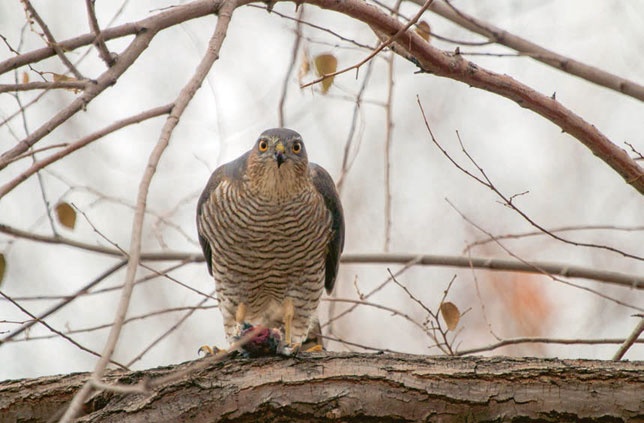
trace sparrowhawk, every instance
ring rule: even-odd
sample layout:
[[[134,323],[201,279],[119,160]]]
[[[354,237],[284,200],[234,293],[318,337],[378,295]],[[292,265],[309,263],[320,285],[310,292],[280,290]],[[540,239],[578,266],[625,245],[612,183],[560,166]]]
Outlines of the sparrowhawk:
[[[197,226],[199,238],[210,274],[214,276],[219,306],[223,316],[226,335],[229,342],[235,340],[242,324],[259,325],[270,328],[283,328],[285,345],[298,346],[304,341],[315,322],[317,308],[324,288],[329,294],[334,286],[344,242],[344,222],[342,206],[332,178],[320,165],[309,163],[302,138],[297,132],[283,127],[264,131],[250,150],[238,158],[217,168],[210,178],[199,200],[197,210]]]

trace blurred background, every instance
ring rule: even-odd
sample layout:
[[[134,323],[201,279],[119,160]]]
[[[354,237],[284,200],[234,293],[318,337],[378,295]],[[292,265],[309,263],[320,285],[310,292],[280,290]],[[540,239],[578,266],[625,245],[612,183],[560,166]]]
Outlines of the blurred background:
[[[113,360],[136,370],[195,359],[201,344],[225,346],[222,323],[213,294],[214,284],[201,260],[194,220],[197,199],[212,170],[249,149],[263,129],[279,126],[280,104],[283,100],[283,125],[302,133],[311,160],[325,167],[340,185],[347,226],[345,254],[400,253],[545,261],[641,276],[644,272],[644,199],[583,145],[548,121],[506,99],[452,80],[418,72],[414,64],[385,50],[358,70],[337,75],[326,93],[320,84],[299,88],[316,77],[315,57],[332,54],[339,70],[363,60],[379,42],[369,27],[346,16],[304,5],[297,25],[295,5],[279,2],[269,14],[263,4],[242,7],[235,11],[220,57],[178,124],[152,183],[147,203],[143,253],[175,254],[187,260],[144,261]],[[165,115],[113,132],[39,172],[0,199],[0,251],[4,258],[0,305],[0,376],[0,380],[91,370],[105,343],[125,275],[123,258],[74,246],[74,242],[111,250],[129,248],[138,184],[165,120]],[[623,339],[632,332],[644,307],[642,291],[584,279],[553,278],[537,274],[396,264],[343,264],[334,294],[323,301],[320,311],[329,350],[388,350],[420,354],[443,354],[488,346],[502,339],[525,337],[574,340]],[[643,85],[644,3],[611,1],[592,4],[579,0],[564,2],[536,0],[483,2],[461,0],[452,2],[457,9],[554,51]],[[185,22],[160,32],[133,66],[111,87],[37,144],[37,160],[118,120],[173,101],[200,61],[217,20],[214,15]],[[625,142],[644,153],[644,110],[641,101],[577,78],[493,43],[429,11],[420,18],[432,28],[431,45],[450,52],[457,48],[480,67],[507,75],[561,102],[635,157]],[[7,151],[78,96],[73,90],[5,92],[0,95],[0,150]],[[27,22],[21,2],[0,3],[0,61],[46,46],[38,26]],[[82,2],[35,1],[31,2],[58,41],[89,33],[86,10]],[[610,359],[619,344],[519,343],[482,354]],[[95,3],[100,27],[111,27],[143,19],[181,2],[121,1]],[[544,234],[504,203],[498,195],[458,170],[431,141],[418,102],[438,142],[458,162],[474,174],[478,171],[463,152],[457,138],[498,189],[537,224],[572,242],[567,244]],[[59,58],[53,57],[0,75],[0,85],[42,80],[38,73],[67,74]],[[65,53],[82,74],[94,79],[106,69],[94,48],[88,46]],[[6,184],[33,164],[31,155],[0,171],[0,185]],[[450,331],[439,311],[442,299],[457,306],[461,318]],[[18,335],[13,333],[62,302],[60,309]],[[632,360],[644,360],[644,346],[636,343],[625,356]],[[121,52],[133,37],[107,41],[110,51]],[[402,1],[401,19],[413,17],[420,6]],[[329,320],[356,304],[340,300],[362,301],[339,319]],[[617,250],[579,246],[573,243],[591,243]],[[438,348],[432,334],[451,347]],[[94,286],[79,295],[79,290],[94,281]],[[440,324],[445,336],[431,330]],[[301,37],[293,56],[298,30]]]

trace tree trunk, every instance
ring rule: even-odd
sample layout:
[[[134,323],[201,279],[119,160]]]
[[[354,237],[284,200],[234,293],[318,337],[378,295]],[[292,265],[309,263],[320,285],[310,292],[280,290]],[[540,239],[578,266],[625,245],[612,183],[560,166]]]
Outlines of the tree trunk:
[[[164,382],[144,394],[98,391],[92,398],[79,422],[227,422],[290,421],[317,422],[324,421],[353,422],[434,421],[439,422],[528,421],[644,422],[644,362],[624,362],[522,358],[434,357],[394,354],[314,353],[293,358],[273,357],[256,359],[230,358],[218,363],[199,360],[173,366],[134,372],[113,371],[106,376],[105,382],[134,385],[147,378],[153,386],[155,379],[174,373],[178,374],[174,381]],[[89,376],[85,373],[0,382],[0,421],[45,422],[65,405]]]

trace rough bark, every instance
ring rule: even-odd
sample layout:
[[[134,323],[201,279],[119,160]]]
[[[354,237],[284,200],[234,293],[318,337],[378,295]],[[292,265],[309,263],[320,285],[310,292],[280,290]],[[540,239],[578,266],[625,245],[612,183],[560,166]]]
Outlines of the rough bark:
[[[540,421],[629,422],[644,421],[644,362],[619,362],[523,358],[443,357],[436,358],[410,355],[339,353],[315,353],[293,358],[229,359],[219,363],[205,363],[201,360],[173,366],[134,372],[112,371],[106,377],[105,382],[135,385],[147,377],[151,381],[175,372],[193,370],[174,381],[162,384],[145,394],[99,391],[93,395],[80,422],[174,422],[335,421],[342,422],[443,421],[458,422],[491,421]],[[52,418],[89,377],[87,373],[0,382],[0,421],[41,422]]]

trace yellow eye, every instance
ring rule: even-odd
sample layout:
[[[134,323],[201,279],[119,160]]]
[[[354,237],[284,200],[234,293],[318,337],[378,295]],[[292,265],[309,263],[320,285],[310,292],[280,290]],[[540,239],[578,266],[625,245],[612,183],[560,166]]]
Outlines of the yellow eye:
[[[261,140],[258,145],[258,148],[260,152],[264,152],[268,150],[268,142],[264,140]]]
[[[293,153],[298,154],[301,152],[302,148],[302,147],[301,143],[297,142],[294,142],[292,146],[292,149]]]

